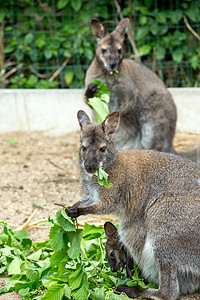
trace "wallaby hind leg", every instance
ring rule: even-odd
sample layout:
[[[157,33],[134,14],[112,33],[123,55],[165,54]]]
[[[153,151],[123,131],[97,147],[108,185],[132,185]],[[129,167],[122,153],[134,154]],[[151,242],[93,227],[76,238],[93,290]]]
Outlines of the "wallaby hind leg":
[[[159,289],[147,289],[145,290],[139,287],[120,287],[115,290],[118,292],[122,292],[126,294],[127,296],[131,298],[142,297],[149,299],[158,300],[177,300],[179,297],[179,289],[176,270],[170,264],[166,264],[164,265],[160,265],[160,285]]]

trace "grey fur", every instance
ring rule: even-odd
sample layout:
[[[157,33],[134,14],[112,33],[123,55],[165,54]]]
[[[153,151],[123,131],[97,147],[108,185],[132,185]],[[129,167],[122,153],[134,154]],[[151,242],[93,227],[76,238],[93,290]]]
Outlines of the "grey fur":
[[[155,73],[143,65],[132,60],[123,58],[123,44],[124,38],[129,22],[129,18],[123,18],[114,31],[109,33],[103,24],[98,19],[92,19],[91,22],[93,34],[97,37],[97,45],[94,59],[91,64],[86,73],[85,84],[85,99],[92,98],[96,91],[95,85],[90,82],[97,79],[105,83],[110,91],[110,99],[109,112],[119,110],[121,119],[119,128],[114,138],[115,144],[117,149],[152,149],[167,152],[176,153],[173,147],[173,140],[176,128],[177,112],[175,104],[171,95],[164,84]],[[200,146],[189,153],[183,153],[179,154],[200,163]],[[117,69],[119,72],[116,78],[113,72]],[[107,51],[102,54],[102,49]]]
[[[194,162],[176,155],[150,150],[134,150],[116,151],[112,139],[113,133],[116,129],[119,121],[119,114],[115,112],[108,115],[102,125],[97,126],[88,122],[88,118],[82,122],[81,117],[85,112],[79,112],[78,116],[81,128],[80,169],[80,184],[82,200],[65,210],[69,216],[76,217],[80,215],[113,213],[119,216],[120,220],[119,231],[120,240],[127,249],[145,277],[153,281],[159,286],[158,290],[151,289],[143,290],[133,287],[121,287],[116,290],[125,292],[129,297],[144,297],[154,299],[176,300],[182,294],[195,292],[200,286],[200,166]],[[89,177],[88,172],[97,168],[102,165],[109,175],[109,181],[114,185],[108,189],[98,185],[96,176]],[[102,144],[105,150],[101,152]]]
[[[143,65],[129,59],[123,59],[123,42],[126,29],[129,23],[129,19],[125,18],[118,25],[112,33],[108,33],[103,24],[96,19],[92,19],[92,29],[97,38],[97,45],[95,57],[86,74],[85,82],[86,90],[86,98],[93,96],[89,85],[92,80],[97,79],[105,83],[110,91],[110,111],[119,110],[121,118],[119,129],[114,138],[117,149],[152,149],[169,152],[173,152],[172,141],[174,136],[177,116],[176,107],[171,95],[157,75]],[[112,73],[117,68],[119,72],[117,77]],[[107,54],[102,54],[102,49],[106,48]],[[117,53],[120,47],[121,53]],[[110,67],[113,61],[114,67]]]

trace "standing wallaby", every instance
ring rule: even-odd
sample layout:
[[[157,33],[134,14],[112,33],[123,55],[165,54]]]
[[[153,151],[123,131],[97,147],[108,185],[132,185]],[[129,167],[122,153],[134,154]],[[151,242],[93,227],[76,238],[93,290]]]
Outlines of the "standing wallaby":
[[[117,149],[154,149],[160,151],[173,152],[172,142],[175,132],[177,116],[176,107],[171,95],[168,91],[163,83],[154,72],[143,65],[129,59],[123,59],[123,43],[126,30],[129,24],[129,19],[124,17],[113,32],[109,33],[103,24],[98,19],[92,19],[91,24],[93,33],[97,38],[97,44],[95,56],[93,61],[86,73],[85,84],[86,87],[85,94],[86,99],[92,97],[97,90],[97,86],[93,83],[91,84],[92,80],[97,79],[106,84],[110,91],[110,103],[109,108],[110,112],[116,110],[120,110],[120,124],[119,129],[114,138]],[[116,77],[113,71],[118,70],[118,74]]]
[[[110,265],[110,268],[112,272],[116,272],[120,269],[119,268],[123,269],[126,264],[126,271],[127,277],[132,278],[132,271],[134,267],[134,264],[132,259],[127,250],[120,241],[117,229],[111,222],[107,222],[104,224],[104,228],[107,239],[106,246],[105,246],[107,258]]]
[[[97,39],[97,45],[94,59],[91,64],[86,73],[85,84],[85,99],[92,98],[98,90],[97,85],[90,82],[97,79],[106,84],[110,91],[110,98],[109,111],[120,110],[120,126],[114,138],[115,144],[117,149],[152,149],[160,151],[176,153],[172,145],[176,127],[177,115],[176,107],[172,97],[164,84],[155,73],[143,65],[132,60],[123,58],[123,43],[126,30],[129,24],[129,19],[124,17],[113,32],[109,33],[103,24],[98,19],[91,19],[92,30]],[[180,154],[200,163],[200,147],[189,152]],[[113,74],[117,69],[118,75]]]
[[[200,166],[196,163],[184,158],[168,153],[146,150],[130,150],[116,151],[112,137],[119,124],[119,112],[110,113],[102,124],[97,126],[92,124],[87,114],[83,111],[78,111],[78,120],[81,128],[80,135],[81,144],[79,153],[80,167],[80,185],[82,200],[65,210],[70,217],[77,217],[81,215],[113,213],[119,216],[120,222],[118,233],[122,243],[129,252],[133,260],[142,272],[143,276],[158,285],[159,289],[150,289],[142,290],[136,287],[118,287],[117,291],[124,292],[130,297],[142,297],[156,299],[174,300],[183,294],[192,293],[200,287]],[[109,188],[98,185],[97,177],[93,173],[102,166],[109,175],[109,181],[114,184]]]

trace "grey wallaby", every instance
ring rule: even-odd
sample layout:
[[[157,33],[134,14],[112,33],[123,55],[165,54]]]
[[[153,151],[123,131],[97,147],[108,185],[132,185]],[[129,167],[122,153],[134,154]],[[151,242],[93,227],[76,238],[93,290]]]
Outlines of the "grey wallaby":
[[[160,151],[176,153],[172,145],[176,127],[177,113],[175,104],[171,95],[164,84],[155,73],[143,65],[132,60],[123,58],[123,43],[126,30],[129,24],[129,19],[125,18],[120,21],[115,30],[109,33],[104,25],[98,19],[91,19],[92,30],[97,39],[97,44],[95,56],[86,73],[85,84],[85,99],[92,98],[98,89],[97,85],[90,82],[97,79],[106,84],[110,91],[110,98],[109,111],[120,110],[120,126],[114,138],[117,149],[152,149]],[[188,153],[182,154],[197,162],[197,155],[200,162],[200,148]],[[118,75],[113,74],[118,69]]]
[[[83,111],[79,111],[77,116],[80,126],[80,140],[81,144],[79,153],[80,169],[80,189],[82,200],[65,210],[69,216],[74,217],[90,214],[115,214],[119,216],[120,222],[118,232],[120,241],[129,252],[134,262],[139,268],[145,278],[150,280],[159,286],[159,290],[153,289],[142,290],[138,287],[118,287],[117,291],[124,292],[131,298],[143,296],[147,298],[171,300],[178,299],[180,295],[195,292],[200,286],[200,168],[199,164],[182,157],[169,153],[160,152],[152,150],[129,150],[117,151],[114,146],[113,135],[119,125],[119,111],[111,112],[101,125],[92,124],[87,114]],[[99,185],[96,177],[93,173],[102,166],[109,175],[109,181],[114,184],[109,188]]]
[[[107,258],[110,265],[110,268],[112,272],[117,272],[120,268],[123,269],[126,265],[126,271],[127,277],[132,278],[132,271],[134,267],[134,264],[132,258],[129,254],[127,250],[124,246],[120,241],[120,240],[117,229],[111,222],[107,222],[104,224],[104,228],[107,239],[106,246],[105,246]]]

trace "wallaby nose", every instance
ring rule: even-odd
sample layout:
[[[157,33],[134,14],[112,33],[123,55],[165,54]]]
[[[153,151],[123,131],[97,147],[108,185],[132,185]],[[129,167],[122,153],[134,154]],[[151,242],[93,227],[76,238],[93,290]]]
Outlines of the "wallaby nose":
[[[109,65],[112,70],[114,70],[116,68],[117,64],[115,61],[111,61],[110,63],[109,61]]]
[[[94,173],[96,170],[97,169],[95,164],[93,163],[85,162],[84,167],[85,165],[85,170],[89,173]]]

